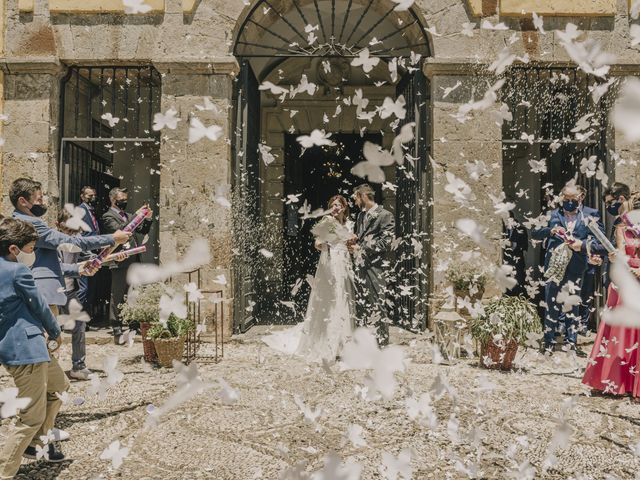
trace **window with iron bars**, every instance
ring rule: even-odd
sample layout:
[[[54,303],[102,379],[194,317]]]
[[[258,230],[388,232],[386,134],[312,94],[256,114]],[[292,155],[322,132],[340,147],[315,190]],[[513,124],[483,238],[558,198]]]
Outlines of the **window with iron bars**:
[[[569,68],[526,67],[511,68],[502,91],[503,99],[513,116],[513,121],[503,123],[503,153],[505,181],[505,192],[508,197],[519,199],[523,189],[528,191],[530,202],[515,202],[530,205],[530,214],[537,215],[551,206],[548,202],[570,179],[575,178],[577,183],[587,189],[586,204],[602,210],[601,192],[603,174],[611,175],[607,134],[609,102],[610,97],[606,95],[595,102],[590,90],[597,84],[597,80],[575,69]],[[544,159],[546,169],[530,164],[531,159],[538,162]],[[595,161],[597,168],[596,173],[586,165]]]
[[[511,67],[505,78],[506,82],[502,89],[502,100],[508,107],[513,116],[513,121],[503,123],[503,184],[507,200],[516,203],[515,218],[521,222],[525,219],[535,217],[557,206],[554,202],[555,196],[571,178],[586,189],[585,205],[599,209],[603,219],[606,218],[602,199],[603,185],[611,181],[612,166],[609,160],[609,136],[608,114],[613,96],[611,92],[598,98],[591,94],[600,81],[573,68],[523,67]],[[540,245],[530,245],[524,257],[530,276],[535,280],[540,280],[544,253]],[[597,322],[604,292],[600,276],[594,273],[590,289],[596,293],[591,320]],[[540,289],[534,303],[539,305],[543,294]]]
[[[129,151],[128,155],[145,144],[157,144],[160,136],[152,130],[153,114],[160,111],[161,79],[159,72],[151,66],[74,66],[69,68],[61,84],[60,177],[62,202],[77,203],[83,185],[95,185],[118,186],[113,174],[114,160],[121,152]]]

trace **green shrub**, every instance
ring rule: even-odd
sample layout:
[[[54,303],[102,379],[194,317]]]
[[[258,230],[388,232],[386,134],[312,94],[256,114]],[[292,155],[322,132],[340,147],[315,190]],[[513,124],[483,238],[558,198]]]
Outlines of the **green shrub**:
[[[160,298],[165,291],[165,286],[162,282],[143,286],[137,289],[126,302],[120,304],[121,319],[129,326],[139,323],[155,323],[159,322],[159,308]]]
[[[173,338],[186,336],[194,328],[193,323],[191,320],[180,318],[173,314],[171,314],[165,326],[159,322],[154,324],[147,333],[147,336],[153,340],[165,338]]]
[[[467,262],[461,262],[459,263],[452,263],[449,267],[446,274],[446,278],[453,286],[457,290],[467,291],[474,286],[479,289],[484,289],[487,279],[485,267],[479,264]]]
[[[490,302],[485,308],[483,314],[470,321],[471,334],[483,344],[496,335],[501,335],[506,342],[512,339],[516,340],[519,344],[524,344],[528,333],[542,333],[542,325],[536,309],[525,297],[516,297],[504,296]]]

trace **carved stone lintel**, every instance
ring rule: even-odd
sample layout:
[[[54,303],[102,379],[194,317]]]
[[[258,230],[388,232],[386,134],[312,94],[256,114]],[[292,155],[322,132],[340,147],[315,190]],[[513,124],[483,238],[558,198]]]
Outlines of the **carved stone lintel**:
[[[8,58],[0,59],[0,67],[5,73],[12,74],[22,73],[59,74],[63,71],[63,66],[57,57],[14,57]]]
[[[228,57],[215,57],[208,60],[197,60],[191,61],[183,59],[169,60],[165,59],[151,62],[161,73],[186,74],[215,74],[235,76],[239,70],[239,66],[235,57],[230,56]]]

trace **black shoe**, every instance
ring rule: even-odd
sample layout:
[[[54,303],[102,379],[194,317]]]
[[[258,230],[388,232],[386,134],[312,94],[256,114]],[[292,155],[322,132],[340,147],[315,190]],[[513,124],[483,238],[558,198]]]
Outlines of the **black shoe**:
[[[37,453],[36,448],[32,446],[28,446],[24,452],[23,453],[23,457],[29,459],[37,459],[36,455]]]
[[[577,357],[584,358],[588,356],[586,352],[576,345],[574,344],[569,344],[569,349],[573,351]]]
[[[48,448],[48,462],[57,463],[65,461],[65,455],[61,451],[59,444],[59,442],[55,441],[57,442],[49,443]]]
[[[554,346],[552,345],[542,345],[539,350],[539,353],[546,355],[548,354],[549,356],[553,355],[554,350]]]

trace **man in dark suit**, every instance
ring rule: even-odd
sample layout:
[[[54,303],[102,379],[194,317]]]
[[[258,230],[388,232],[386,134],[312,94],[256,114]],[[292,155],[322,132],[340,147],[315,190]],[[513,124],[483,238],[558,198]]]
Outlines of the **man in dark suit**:
[[[555,343],[555,334],[562,318],[564,322],[565,344],[579,356],[586,357],[586,353],[577,347],[577,336],[580,318],[580,301],[567,312],[562,312],[562,307],[556,299],[564,286],[571,282],[578,288],[574,294],[579,296],[585,274],[588,267],[587,246],[588,242],[593,253],[599,253],[603,247],[598,243],[586,224],[590,216],[598,221],[599,228],[604,231],[599,212],[594,209],[581,205],[581,195],[575,184],[567,184],[559,195],[563,206],[550,212],[548,226],[532,230],[532,237],[537,240],[544,240],[546,249],[544,267],[547,272],[554,250],[566,242],[557,235],[565,233],[571,240],[568,245],[572,252],[571,257],[563,277],[559,283],[549,278],[545,287],[545,299],[546,307],[544,341],[544,350],[551,352]]]
[[[132,263],[141,261],[138,254],[114,265],[111,269],[111,294],[109,318],[113,328],[114,341],[117,345],[122,334],[122,323],[120,319],[120,310],[119,305],[123,303],[129,286],[126,280],[128,268]],[[126,188],[115,187],[109,193],[111,207],[101,216],[102,226],[102,232],[107,233],[122,229],[136,216],[126,212],[128,201],[128,193]],[[152,221],[150,212],[148,216],[136,230],[136,234],[145,235],[149,232]],[[124,250],[138,246],[136,235],[132,235],[128,243],[124,244],[120,249]]]
[[[377,332],[377,339],[380,346],[388,345],[389,339],[389,319],[386,290],[387,286],[386,275],[382,264],[389,250],[394,237],[395,221],[393,215],[375,202],[374,191],[370,185],[364,184],[354,188],[353,198],[356,204],[361,211],[357,217],[355,233],[357,237],[356,243],[350,245],[350,250],[354,255],[355,278],[356,288],[356,308],[359,325],[375,325]]]
[[[81,234],[88,237],[100,235],[100,230],[98,220],[96,216],[95,208],[97,205],[97,196],[95,188],[88,186],[83,186],[80,194],[81,204],[78,206],[84,210],[83,222],[89,227],[89,231],[82,231]],[[78,284],[77,298],[82,305],[85,311],[91,314],[95,296],[96,279],[92,276],[90,277],[82,276],[77,280]]]

